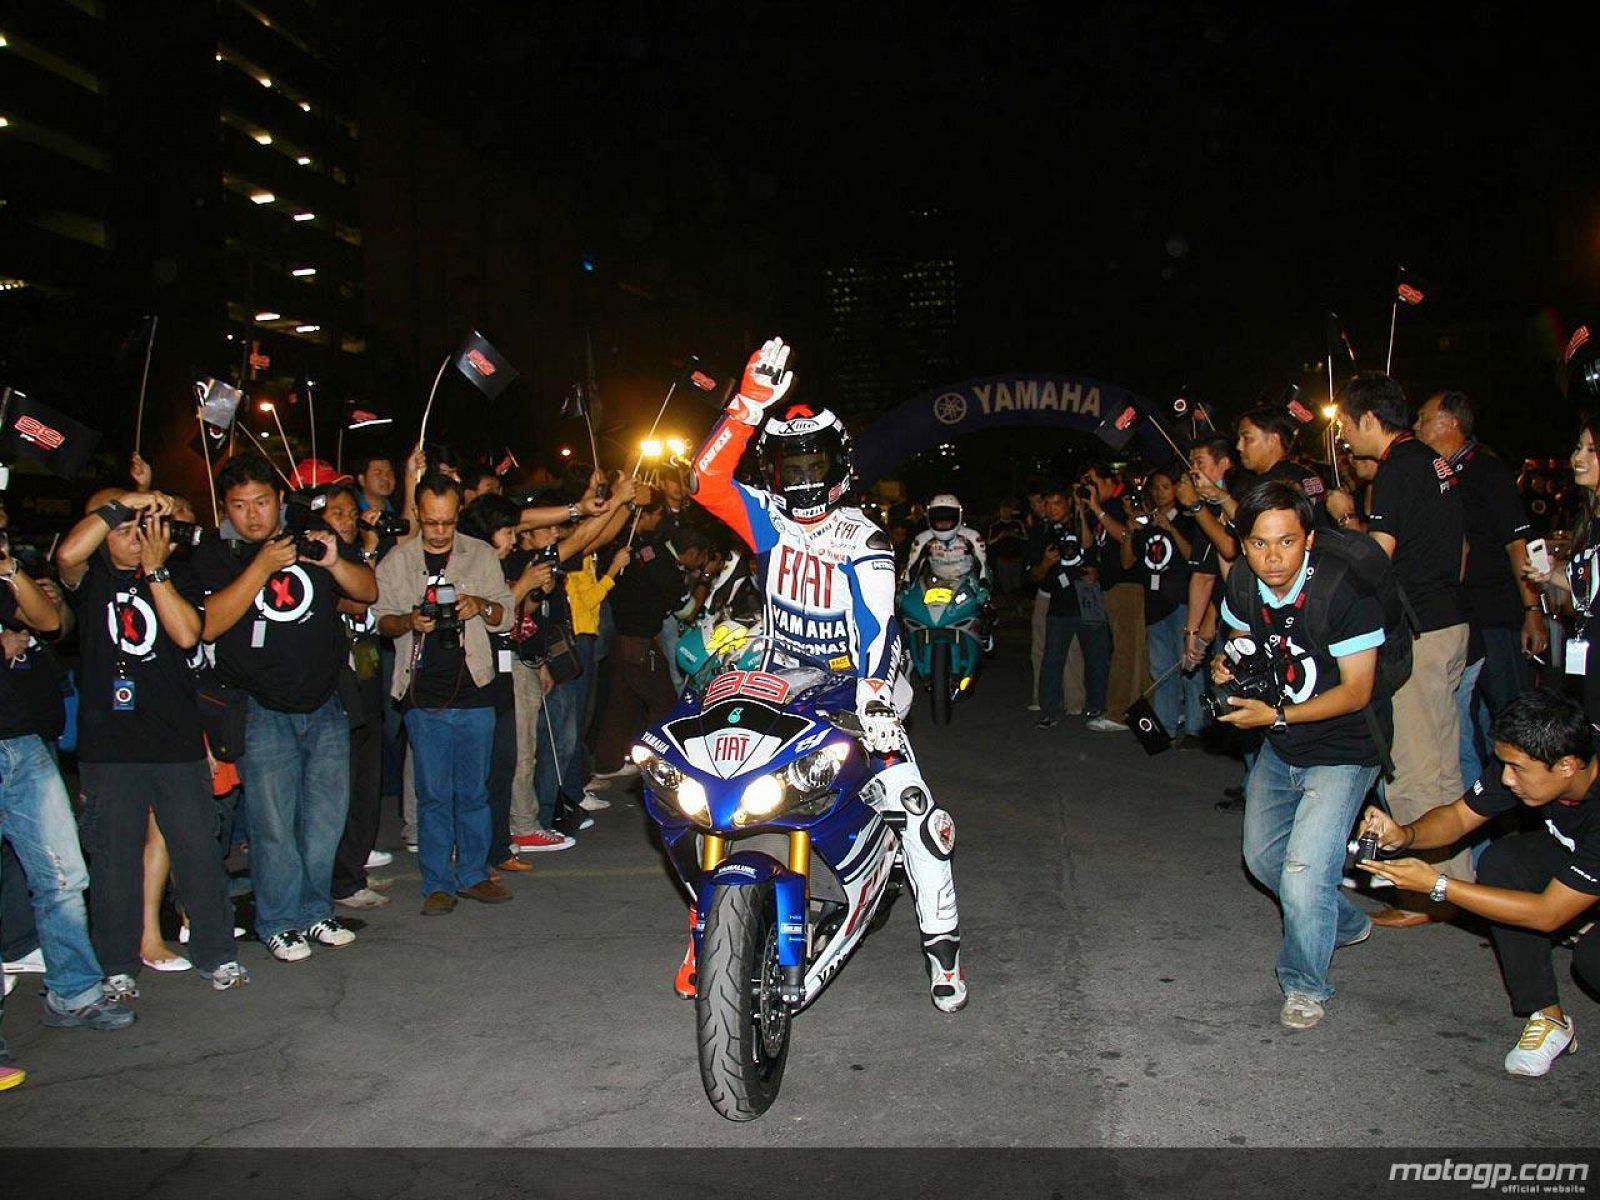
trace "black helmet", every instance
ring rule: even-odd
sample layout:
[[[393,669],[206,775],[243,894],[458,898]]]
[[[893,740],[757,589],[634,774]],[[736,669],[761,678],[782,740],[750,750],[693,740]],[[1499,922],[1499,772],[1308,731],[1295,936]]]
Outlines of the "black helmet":
[[[828,409],[793,402],[767,420],[757,447],[761,465],[777,504],[795,521],[810,522],[822,519],[838,507],[855,482],[850,438],[839,418]]]

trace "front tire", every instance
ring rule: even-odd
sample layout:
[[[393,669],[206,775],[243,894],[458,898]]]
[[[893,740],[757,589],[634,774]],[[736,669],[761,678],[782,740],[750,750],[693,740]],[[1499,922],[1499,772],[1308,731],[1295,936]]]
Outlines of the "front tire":
[[[718,1113],[731,1121],[751,1121],[764,1113],[777,1098],[786,1062],[793,1012],[781,999],[781,968],[778,963],[775,891],[770,885],[718,889],[708,915],[698,967],[696,1010],[700,1071],[707,1098]]]
[[[932,720],[935,725],[949,724],[951,718],[952,698],[950,683],[952,646],[947,642],[937,642],[931,648],[931,670],[930,677]]]

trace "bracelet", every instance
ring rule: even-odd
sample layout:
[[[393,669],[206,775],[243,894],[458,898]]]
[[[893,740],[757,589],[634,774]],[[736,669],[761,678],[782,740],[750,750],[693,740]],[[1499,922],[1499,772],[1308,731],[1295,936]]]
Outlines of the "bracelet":
[[[1542,601],[1524,606],[1526,611],[1544,613],[1544,607]]]
[[[114,500],[107,502],[95,510],[95,515],[101,519],[107,525],[108,529],[114,529],[132,519],[134,515],[134,510]]]

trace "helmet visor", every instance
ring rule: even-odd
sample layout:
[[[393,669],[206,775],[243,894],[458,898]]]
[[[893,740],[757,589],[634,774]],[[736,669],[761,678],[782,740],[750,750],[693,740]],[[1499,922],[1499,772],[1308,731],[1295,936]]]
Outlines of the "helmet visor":
[[[955,529],[959,523],[960,513],[959,509],[947,507],[938,507],[928,509],[928,520],[930,528],[936,531],[943,532]]]
[[[780,485],[786,488],[821,484],[827,481],[833,457],[827,451],[813,451],[800,451],[781,455],[778,465]]]

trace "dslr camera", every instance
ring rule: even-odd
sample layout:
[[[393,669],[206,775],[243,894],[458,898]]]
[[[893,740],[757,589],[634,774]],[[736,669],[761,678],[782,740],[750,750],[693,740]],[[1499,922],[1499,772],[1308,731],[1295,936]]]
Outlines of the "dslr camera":
[[[462,623],[457,614],[457,595],[454,585],[447,582],[441,582],[433,587],[433,600],[425,600],[418,606],[421,615],[435,622],[435,633],[442,648],[452,650],[460,648]]]
[[[383,510],[378,510],[370,525],[371,530],[380,537],[403,537],[410,533],[410,522],[405,518]]]
[[[1225,644],[1224,651],[1233,679],[1202,696],[1202,705],[1209,718],[1216,720],[1233,710],[1227,699],[1233,696],[1275,704],[1281,698],[1282,684],[1272,655],[1248,637],[1237,637]]]
[[[327,502],[326,490],[319,489],[301,489],[288,494],[286,502],[285,534],[279,536],[291,536],[295,538],[297,553],[310,561],[322,562],[327,554],[327,545],[304,535],[310,532],[332,532],[323,516]]]
[[[531,553],[531,561],[536,564],[548,563],[551,567],[553,576],[558,579],[562,578],[565,574],[561,561],[558,542],[553,542],[547,546]]]
[[[168,517],[167,524],[167,532],[173,545],[179,547],[193,547],[198,545],[204,537],[205,529],[196,523],[183,521]],[[151,521],[148,512],[141,512],[138,518],[138,526],[142,532]]]

